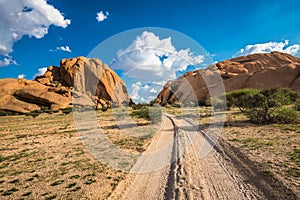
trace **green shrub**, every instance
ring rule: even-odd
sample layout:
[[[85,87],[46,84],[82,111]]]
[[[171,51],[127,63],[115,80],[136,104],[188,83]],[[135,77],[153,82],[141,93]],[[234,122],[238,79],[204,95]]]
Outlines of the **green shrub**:
[[[267,123],[273,122],[278,123],[285,123],[294,122],[297,118],[297,113],[294,109],[286,108],[284,106],[295,102],[299,97],[299,93],[287,88],[271,88],[269,89],[260,89],[262,90],[254,89],[244,89],[231,92],[227,94],[228,106],[236,106],[254,123],[262,124]]]
[[[248,97],[251,96],[255,95],[255,94],[259,93],[259,90],[255,89],[246,88],[244,89],[238,90],[230,92],[226,94],[227,104],[228,107],[236,106],[239,107],[240,110],[243,111],[243,109],[249,107],[249,103],[252,104],[247,100],[249,100]]]
[[[150,120],[149,111],[149,107],[147,107],[145,108],[139,110],[135,109],[134,110],[130,115],[133,117],[142,118],[149,120]]]
[[[161,122],[162,114],[162,108],[160,107],[146,107],[139,110],[134,110],[131,114],[132,117],[143,118],[152,122],[153,123],[157,123]]]
[[[297,119],[298,115],[296,110],[289,108],[280,108],[276,110],[275,109],[274,115],[272,119],[273,122],[280,123],[288,123],[295,122]]]
[[[133,110],[137,110],[146,109],[144,108],[148,107],[148,105],[143,103],[137,103],[139,104],[134,104],[131,106]]]
[[[162,108],[160,107],[151,107],[149,110],[149,115],[151,119],[151,122],[155,124],[161,122],[162,116]]]
[[[263,124],[269,122],[270,116],[268,112],[264,112],[266,111],[262,109],[250,109],[252,110],[248,110],[244,111],[245,115],[249,118],[251,122],[258,124]]]

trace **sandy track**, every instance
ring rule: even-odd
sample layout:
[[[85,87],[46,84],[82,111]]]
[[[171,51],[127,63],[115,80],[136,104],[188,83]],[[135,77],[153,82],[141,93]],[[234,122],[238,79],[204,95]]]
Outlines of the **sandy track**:
[[[199,152],[202,150],[205,139],[203,135],[191,128],[190,122],[180,119],[176,119],[169,115],[164,117],[164,126],[160,133],[156,135],[151,144],[142,157],[137,162],[126,179],[119,184],[115,191],[109,199],[266,199],[262,193],[253,185],[246,182],[244,177],[236,170],[227,157],[212,148],[209,154],[201,159]],[[159,169],[154,171],[151,169]]]
[[[172,141],[174,137],[174,131],[172,121],[164,117],[163,122],[164,126],[158,135],[154,136],[153,140],[147,149],[144,153],[139,159],[131,170],[131,172],[124,181],[120,183],[115,191],[111,196],[110,199],[164,199],[164,194],[170,168],[168,164],[171,160],[173,144],[168,141]],[[163,148],[163,151],[156,151]],[[151,169],[158,169],[154,171]]]

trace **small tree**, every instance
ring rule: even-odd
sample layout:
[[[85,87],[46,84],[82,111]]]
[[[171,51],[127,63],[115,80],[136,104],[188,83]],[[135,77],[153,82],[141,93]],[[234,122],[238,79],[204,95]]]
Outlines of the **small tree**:
[[[227,93],[226,97],[227,99],[227,107],[237,106],[243,113],[244,111],[244,109],[249,107],[251,106],[251,102],[249,101],[249,97],[254,95],[260,92],[256,89],[245,88],[245,89],[238,90]]]
[[[298,93],[286,88],[272,88],[270,89],[263,89],[259,90],[255,89],[245,89],[232,92],[227,94],[227,99],[230,105],[234,105],[238,107],[248,117],[249,117],[252,122],[260,124],[272,122],[285,123],[295,121],[297,118],[297,113],[294,109],[286,108],[282,107],[289,104],[297,99]]]

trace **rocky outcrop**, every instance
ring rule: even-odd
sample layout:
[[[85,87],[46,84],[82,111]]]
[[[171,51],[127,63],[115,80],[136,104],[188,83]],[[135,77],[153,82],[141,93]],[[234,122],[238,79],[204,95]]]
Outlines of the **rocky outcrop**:
[[[130,99],[127,90],[126,86],[123,80],[111,69],[99,59],[91,59],[83,57],[77,57],[79,58],[65,59],[61,60],[60,69],[61,78],[64,82],[62,83],[70,87],[74,87],[74,90],[88,96],[93,96],[96,98],[94,100],[99,104],[110,107],[112,105],[120,106],[121,104],[128,103]]]
[[[91,59],[83,57],[76,57],[78,58],[65,59],[61,60],[60,67],[53,66],[49,66],[46,72],[41,76],[36,77],[34,81],[22,79],[0,79],[0,110],[6,110],[21,113],[26,113],[40,110],[42,106],[47,107],[52,110],[56,110],[80,106],[87,106],[99,109],[108,108],[114,106],[120,106],[131,102],[124,82],[118,75],[99,59]]]
[[[21,113],[27,113],[39,110],[41,106],[46,106],[53,110],[58,110],[63,108],[67,108],[71,106],[71,96],[56,93],[56,89],[43,85],[35,81],[28,80],[22,79],[0,79],[0,94],[1,92],[0,100],[0,110],[7,110],[16,112]]]
[[[255,54],[235,58],[214,64],[205,69],[201,69],[190,72],[188,72],[171,83],[170,80],[164,87],[157,97],[162,104],[178,102],[186,104],[191,102],[201,103],[207,98],[221,91],[231,91],[244,88],[259,88],[282,87],[287,87],[300,92],[300,58],[295,57],[288,54],[277,52],[271,52],[273,53]],[[221,89],[224,82],[224,90]]]

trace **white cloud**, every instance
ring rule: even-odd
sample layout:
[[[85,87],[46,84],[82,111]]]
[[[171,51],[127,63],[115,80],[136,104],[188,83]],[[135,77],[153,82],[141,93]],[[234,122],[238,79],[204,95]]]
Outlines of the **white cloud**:
[[[47,71],[47,67],[42,67],[44,68],[39,68],[38,71],[33,77],[34,78],[37,76],[45,75],[43,74]]]
[[[140,81],[133,85],[132,86],[132,98],[136,100],[143,97],[144,100],[148,100],[148,97],[155,97],[157,92],[161,90],[163,85],[169,80],[176,78],[176,72],[186,70],[189,65],[193,65],[195,66],[201,64],[204,60],[204,55],[196,55],[189,49],[185,49],[177,50],[173,45],[170,37],[163,39],[161,39],[153,33],[145,31],[139,36],[125,49],[119,50],[117,54],[118,58],[110,65],[114,69],[119,69],[123,70],[125,75],[130,78],[133,78]]]
[[[19,80],[21,78],[25,78],[26,75],[25,74],[22,74],[18,75]]]
[[[65,28],[71,23],[71,20],[65,19],[61,12],[48,3],[46,0],[0,0],[0,55],[4,56],[8,56],[13,50],[13,44],[17,41],[21,39],[24,35],[28,35],[30,37],[34,37],[39,39],[44,37],[48,32],[49,27],[53,25]]]
[[[156,94],[158,91],[155,89],[153,88],[148,92]]]
[[[60,51],[70,52],[71,53],[72,52],[69,46],[60,46],[62,47],[57,47],[56,50],[62,50]]]
[[[105,14],[103,11],[99,11],[101,12],[97,13],[97,17],[96,18],[98,22],[101,22],[108,18],[109,14],[109,12],[105,12]]]
[[[164,83],[148,82],[147,83],[139,81],[133,84],[132,83],[131,89],[132,91],[130,95],[134,102],[149,102],[154,99],[155,99],[157,95],[157,91],[161,89]]]
[[[294,55],[298,54],[300,50],[300,45],[298,44],[290,45],[289,47],[289,42],[290,41],[286,40],[283,42],[272,42],[264,43],[260,44],[248,45],[244,48],[237,52],[234,56],[235,57],[239,56],[243,56],[251,54],[260,53],[267,53],[275,51],[277,51]]]
[[[182,49],[178,51],[176,49],[173,45],[171,41],[171,37],[163,39],[161,39],[153,33],[145,31],[133,41],[133,43],[123,50],[118,50],[118,59],[114,61],[111,65],[114,69],[121,69],[125,71],[126,75],[132,78],[136,78],[143,81],[158,81],[174,79],[176,78],[176,71],[181,71],[185,70],[190,65],[198,65],[204,61],[204,55],[196,55],[188,49]]]
[[[0,68],[2,66],[6,66],[12,64],[17,65],[17,62],[10,57],[12,56],[7,56],[1,59],[0,60]]]
[[[134,102],[149,102],[157,97],[158,93],[163,87],[166,82],[165,81],[157,82],[144,82],[138,81],[131,85],[131,92],[130,97],[132,98]]]

